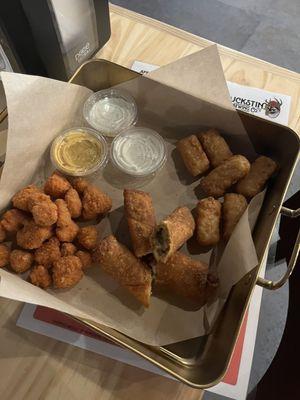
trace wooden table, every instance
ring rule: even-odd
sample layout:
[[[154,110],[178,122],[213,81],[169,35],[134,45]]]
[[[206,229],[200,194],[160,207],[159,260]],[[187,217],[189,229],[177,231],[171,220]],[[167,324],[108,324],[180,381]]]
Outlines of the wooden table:
[[[143,400],[180,399],[188,400],[201,399],[202,392],[188,387],[184,385],[111,360],[37,334],[16,327],[16,320],[23,306],[16,302],[0,299],[1,328],[0,333],[0,400],[26,400],[45,399],[66,400],[73,399],[130,400],[142,398]],[[165,64],[210,45],[211,42],[162,23],[115,6],[111,6],[112,35],[110,41],[96,56],[130,67],[135,59],[159,65]],[[290,126],[300,132],[300,120],[298,111],[300,107],[300,75],[225,47],[219,46],[224,72],[228,80],[247,85],[287,94],[292,96],[292,106]]]

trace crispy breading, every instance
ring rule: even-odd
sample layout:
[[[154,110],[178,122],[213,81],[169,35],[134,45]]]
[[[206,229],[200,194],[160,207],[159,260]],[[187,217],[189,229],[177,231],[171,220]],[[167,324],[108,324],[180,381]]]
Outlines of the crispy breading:
[[[204,191],[206,195],[215,197],[216,198],[223,196],[228,189],[237,182],[245,176],[246,176],[250,169],[250,163],[244,156],[240,155],[234,155],[214,169],[206,176],[200,181],[200,188]]]
[[[30,269],[33,262],[33,254],[27,251],[16,249],[15,249],[11,251],[10,256],[10,265],[13,270],[17,273],[22,273]]]
[[[224,199],[222,212],[223,222],[223,236],[225,240],[228,240],[232,233],[234,229],[247,207],[247,202],[246,198],[242,195],[234,193],[225,194]]]
[[[44,186],[44,189],[45,193],[55,198],[63,198],[64,196],[71,186],[70,182],[64,177],[56,171],[48,178]]]
[[[110,197],[105,193],[96,187],[92,185],[88,185],[85,189],[83,193],[82,202],[83,210],[82,214],[84,219],[88,219],[87,220],[96,218],[99,215],[105,214],[111,209],[112,205],[112,201]]]
[[[259,156],[252,164],[249,173],[241,180],[237,183],[236,187],[236,191],[244,196],[249,199],[253,197],[257,194],[262,191],[267,182],[269,178],[273,175],[277,168],[277,164],[270,158],[265,156]]]
[[[96,248],[93,254],[94,261],[100,264],[101,268],[121,285],[125,288],[139,301],[146,307],[148,307],[150,302],[152,276],[150,268],[147,265],[137,258],[131,253],[127,247],[117,241],[113,235],[110,235],[100,242]]]
[[[32,284],[39,287],[45,289],[52,285],[52,279],[50,274],[48,270],[45,266],[41,265],[38,265],[34,267],[30,273],[29,278]]]
[[[29,216],[22,211],[17,209],[10,209],[4,213],[2,219],[1,224],[5,231],[11,233],[15,233],[24,226],[25,223],[30,220]]]
[[[92,258],[91,254],[87,251],[78,250],[75,254],[81,261],[82,265],[82,269],[84,270],[90,267],[92,263]]]
[[[70,212],[72,218],[76,218],[80,217],[82,209],[82,203],[78,193],[75,189],[71,188],[66,192],[65,198],[64,199]]]
[[[38,188],[34,185],[30,185],[22,189],[15,194],[12,199],[13,206],[21,210],[25,211],[29,211],[28,204],[28,200],[33,194],[38,192],[41,193],[40,189]]]
[[[5,244],[0,244],[0,268],[7,266],[9,263],[10,255],[10,251],[9,247]]]
[[[195,260],[180,252],[175,252],[168,260],[166,263],[158,262],[155,267],[155,279],[154,283],[157,288],[163,289],[182,297],[196,302],[200,305],[204,305],[206,301],[206,289],[208,269],[208,265],[205,263],[198,260]]]
[[[77,250],[76,246],[72,243],[65,242],[67,243],[61,243],[61,256],[75,255],[73,254],[75,254]]]
[[[61,257],[60,247],[60,243],[58,239],[56,237],[52,237],[47,241],[42,244],[39,248],[35,250],[34,258],[37,264],[39,264],[43,265],[47,268],[53,267],[52,266],[53,262],[57,260]]]
[[[207,131],[199,134],[198,133],[198,137],[211,164],[214,169],[216,167],[231,157],[232,153],[228,145],[225,140],[216,129],[211,129]]]
[[[6,230],[3,228],[2,223],[0,220],[0,243],[5,241],[6,237]]]
[[[134,252],[137,257],[141,257],[152,252],[150,238],[154,230],[156,222],[155,213],[151,196],[150,194],[139,190],[129,189],[124,189],[124,210],[128,225]]]
[[[80,228],[80,229],[77,236],[78,243],[88,250],[91,250],[95,248],[97,244],[98,240],[98,234],[97,229],[93,226],[87,226]]]
[[[81,280],[83,276],[82,265],[80,258],[76,256],[72,255],[73,256],[68,256],[62,257],[58,260],[54,262],[53,267],[53,276],[52,274],[54,286],[58,288],[68,288],[73,286],[77,284]]]
[[[89,184],[88,181],[83,178],[77,177],[79,178],[73,178],[71,181],[73,188],[80,194],[82,194]]]
[[[220,239],[220,233],[221,211],[222,206],[220,202],[212,197],[208,197],[199,201],[197,206],[196,213],[197,213],[196,220],[196,237],[199,244],[203,246],[210,246],[214,245],[218,243]]]
[[[191,135],[182,139],[177,142],[176,146],[180,154],[187,169],[192,176],[196,176],[205,172],[209,169],[210,164],[208,159],[196,135]]]
[[[21,247],[28,250],[35,249],[39,248],[45,240],[49,239],[53,233],[51,227],[41,227],[36,224],[33,220],[28,221],[30,222],[26,222],[23,228],[17,232],[17,244]]]
[[[52,201],[44,201],[34,205],[31,210],[33,218],[36,223],[41,226],[50,226],[56,223],[57,221],[58,216],[57,207]]]

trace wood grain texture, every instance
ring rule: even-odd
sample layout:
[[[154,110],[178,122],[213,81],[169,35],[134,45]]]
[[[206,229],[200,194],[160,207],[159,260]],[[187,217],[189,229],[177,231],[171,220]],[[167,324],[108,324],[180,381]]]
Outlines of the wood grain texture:
[[[110,41],[95,56],[115,62],[127,67],[131,67],[133,61],[137,60],[159,65],[164,65],[184,56],[191,54],[213,44],[213,42],[171,26],[114,5],[110,5],[111,13],[112,35]],[[300,134],[300,74],[223,46],[218,45],[224,72],[227,80],[245,85],[290,95],[292,99],[289,126]]]
[[[1,328],[0,333],[0,368],[2,372],[0,380],[1,400],[29,400],[36,399],[75,400],[79,399],[124,400],[139,399],[148,400],[199,400],[203,396],[201,391],[192,389],[184,385],[100,356],[25,330],[16,326],[16,320],[22,308],[20,303],[0,299]],[[97,57],[107,59],[128,67],[136,60],[163,65],[210,45],[209,41],[162,23],[115,6],[111,6],[112,37],[102,50],[98,52]],[[300,132],[300,119],[298,111],[300,104],[300,75],[287,70],[227,48],[219,46],[223,67],[227,79],[239,83],[292,95],[292,106],[290,126]]]

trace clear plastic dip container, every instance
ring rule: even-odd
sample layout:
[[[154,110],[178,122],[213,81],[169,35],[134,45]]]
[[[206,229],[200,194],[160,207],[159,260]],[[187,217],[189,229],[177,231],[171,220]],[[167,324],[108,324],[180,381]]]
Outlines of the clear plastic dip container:
[[[103,167],[104,167],[107,161],[108,149],[105,138],[96,131],[89,128],[82,128],[74,127],[63,132],[54,139],[51,146],[50,155],[53,165],[60,171],[65,174],[75,176],[84,176],[89,175]]]
[[[147,128],[139,127],[133,127],[126,131],[121,133],[113,140],[110,151],[111,159],[114,164],[118,169],[127,174],[138,177],[144,177],[155,173],[166,163],[166,147],[163,138],[155,131]]]
[[[106,89],[108,90],[103,90],[93,93],[85,102],[83,110],[84,117],[91,126],[105,136],[114,137],[119,133],[127,129],[131,126],[135,124],[137,117],[137,107],[134,98],[125,91],[118,89]]]

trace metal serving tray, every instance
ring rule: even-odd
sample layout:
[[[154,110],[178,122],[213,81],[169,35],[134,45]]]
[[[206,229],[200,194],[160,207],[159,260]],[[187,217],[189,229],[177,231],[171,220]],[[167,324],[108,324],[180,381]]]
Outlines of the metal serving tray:
[[[217,384],[222,378],[226,372],[253,289],[256,284],[268,289],[275,289],[283,285],[289,277],[295,265],[299,251],[300,233],[298,235],[291,259],[285,275],[277,282],[268,281],[258,277],[263,257],[268,247],[277,218],[282,214],[292,217],[300,216],[300,210],[291,210],[282,206],[298,157],[300,145],[299,136],[289,128],[253,116],[243,112],[238,112],[257,152],[274,157],[280,163],[280,171],[268,188],[263,206],[254,230],[254,241],[259,261],[258,266],[242,278],[240,282],[233,287],[226,303],[212,331],[209,335],[162,347],[155,347],[143,344],[115,330],[85,319],[79,320],[100,334],[122,346],[133,351],[180,380],[189,385],[196,388],[206,388]],[[104,89],[139,76],[136,72],[107,61],[98,59],[88,61],[79,68],[70,80],[70,82],[85,86],[94,91]],[[0,117],[0,121],[6,116],[4,112]]]

